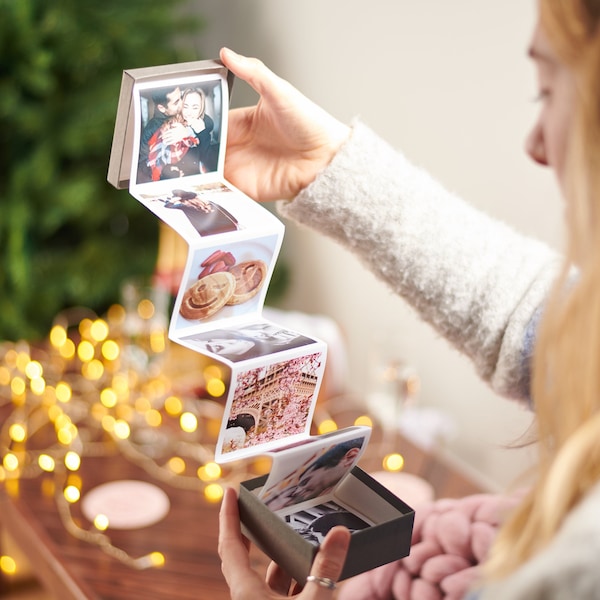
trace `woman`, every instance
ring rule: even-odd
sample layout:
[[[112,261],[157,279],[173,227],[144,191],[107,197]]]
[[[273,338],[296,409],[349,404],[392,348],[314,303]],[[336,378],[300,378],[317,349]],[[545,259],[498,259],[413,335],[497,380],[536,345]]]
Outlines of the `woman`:
[[[222,51],[223,63],[260,93],[258,106],[231,112],[226,177],[257,200],[291,199],[279,209],[286,215],[327,234],[354,251],[474,363],[478,371],[498,392],[530,402],[536,414],[539,461],[534,486],[499,532],[480,583],[468,598],[486,599],[597,598],[600,587],[600,571],[596,566],[600,540],[600,239],[600,0],[539,0],[539,23],[533,36],[530,53],[538,72],[540,115],[526,145],[532,159],[553,169],[566,200],[568,239],[565,261],[560,261],[548,248],[480,215],[441,188],[357,121],[349,130],[255,61]],[[234,494],[228,490],[222,508],[220,546],[224,572],[235,599],[286,595],[288,580],[274,567],[266,584],[251,571],[239,532]],[[300,598],[331,598],[333,583],[340,574],[349,534],[339,529],[327,536]]]

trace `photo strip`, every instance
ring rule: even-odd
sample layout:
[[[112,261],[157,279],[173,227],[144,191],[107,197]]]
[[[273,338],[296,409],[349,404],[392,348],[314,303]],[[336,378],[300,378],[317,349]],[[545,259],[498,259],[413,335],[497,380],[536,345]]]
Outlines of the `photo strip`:
[[[108,179],[119,189],[127,182],[130,194],[180,236],[188,245],[187,259],[175,299],[169,327],[169,339],[224,364],[229,369],[223,417],[215,451],[215,461],[226,462],[271,451],[309,437],[312,418],[324,372],[327,348],[323,341],[261,318],[266,294],[282,244],[284,227],[280,220],[225,179],[223,172],[226,148],[229,98],[233,77],[218,60],[124,71]]]
[[[352,533],[370,527],[372,524],[354,512],[332,501],[310,507],[288,515],[285,518],[286,523],[300,535],[307,540],[319,546],[331,528],[340,525],[346,527]]]
[[[302,504],[317,499],[321,502],[330,495],[339,483],[357,463],[366,448],[370,435],[370,428],[363,426],[354,426],[328,434],[311,438],[310,443],[300,444],[281,453],[277,452],[272,453],[273,462],[269,476],[259,495],[264,504],[273,511],[282,511],[289,507]]]
[[[271,450],[309,435],[318,386],[323,374],[325,359],[325,348],[313,354],[301,353],[280,362],[269,362],[247,370],[241,370],[232,377],[231,387],[233,391],[225,411],[225,428],[221,430],[216,449],[216,460],[223,462]]]

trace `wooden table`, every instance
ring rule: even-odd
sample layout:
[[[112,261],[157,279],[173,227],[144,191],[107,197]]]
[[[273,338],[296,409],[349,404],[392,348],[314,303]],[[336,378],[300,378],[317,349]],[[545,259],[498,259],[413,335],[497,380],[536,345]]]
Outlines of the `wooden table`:
[[[18,493],[9,493],[10,487],[0,486],[0,524],[27,556],[40,583],[58,600],[159,600],[176,598],[180,600],[226,600],[230,596],[221,572],[217,548],[219,505],[208,502],[199,490],[190,491],[162,483],[120,454],[110,456],[86,457],[77,473],[82,481],[82,496],[101,483],[130,479],[149,482],[163,489],[170,499],[171,509],[164,519],[151,526],[130,530],[109,530],[111,542],[134,557],[145,555],[153,551],[160,551],[166,558],[164,567],[135,570],[103,552],[98,546],[76,539],[66,529],[60,518],[54,497],[46,491],[53,475],[45,475],[19,481]],[[405,471],[421,476],[433,486],[436,497],[458,497],[482,491],[481,487],[454,467],[437,452],[428,452],[398,434],[391,445],[405,456]],[[374,471],[381,468],[381,431],[375,427],[367,453],[361,462],[362,469]],[[336,414],[340,426],[350,425],[362,409],[352,409],[345,403],[347,415]],[[263,572],[269,560],[254,548],[251,555],[255,567]],[[81,513],[80,502],[72,507],[72,513],[82,527],[89,528],[90,524]],[[6,586],[0,577],[0,594]],[[6,411],[0,411],[0,420],[6,417]]]
[[[125,479],[148,481],[162,488],[168,494],[172,508],[163,520],[151,526],[134,530],[110,530],[112,543],[136,557],[158,549],[166,556],[164,567],[138,571],[123,564],[94,545],[76,539],[67,532],[58,515],[54,498],[45,494],[43,477],[20,481],[18,495],[12,497],[4,489],[0,494],[0,523],[27,555],[41,584],[58,599],[121,600],[199,599],[224,600],[230,597],[220,570],[220,561],[217,554],[218,504],[209,504],[199,492],[179,489],[153,480],[145,471],[118,455],[113,457],[91,458],[86,459],[79,474],[82,479],[84,492],[104,482]],[[399,438],[398,449],[406,458],[406,471],[424,476],[435,488],[437,497],[457,497],[482,490],[467,477],[448,465],[441,457],[424,451],[405,438]],[[252,555],[257,569],[264,570],[268,560],[255,549]],[[87,524],[75,505],[73,514],[80,524]]]
[[[180,600],[196,600],[203,598],[222,600],[230,597],[220,570],[220,561],[217,554],[218,516],[218,504],[209,504],[198,492],[178,489],[152,481],[166,492],[171,502],[171,510],[163,520],[148,527],[132,530],[109,530],[112,543],[135,557],[157,550],[163,553],[166,559],[164,567],[137,570],[123,564],[94,545],[77,539],[67,532],[58,515],[55,499],[42,493],[43,478],[20,481],[18,497],[11,497],[5,492],[0,494],[0,523],[27,555],[40,582],[58,599],[117,599],[140,600],[176,598]],[[87,459],[80,473],[84,488],[90,489],[103,482],[122,479],[151,480],[144,471],[120,457]],[[80,523],[84,519],[74,507],[73,515]]]

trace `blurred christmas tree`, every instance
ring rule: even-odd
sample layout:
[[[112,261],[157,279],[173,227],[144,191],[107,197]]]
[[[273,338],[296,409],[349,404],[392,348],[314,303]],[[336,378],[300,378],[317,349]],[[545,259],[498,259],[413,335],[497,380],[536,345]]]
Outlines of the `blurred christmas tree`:
[[[121,282],[130,276],[149,275],[155,265],[158,235],[158,220],[125,191],[115,191],[105,180],[123,69],[194,60],[200,58],[178,41],[200,30],[200,22],[181,11],[183,1],[123,0],[0,0],[0,227],[0,339],[36,339],[46,334],[55,314],[66,306],[83,305],[102,313],[108,305],[118,299]]]

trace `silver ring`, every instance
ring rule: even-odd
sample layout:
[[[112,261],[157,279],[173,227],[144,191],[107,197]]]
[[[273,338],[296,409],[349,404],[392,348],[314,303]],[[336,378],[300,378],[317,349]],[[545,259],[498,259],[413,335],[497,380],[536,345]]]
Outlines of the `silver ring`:
[[[313,582],[320,586],[330,590],[336,590],[336,583],[332,579],[324,577],[320,577],[312,575],[308,575],[305,582]]]

